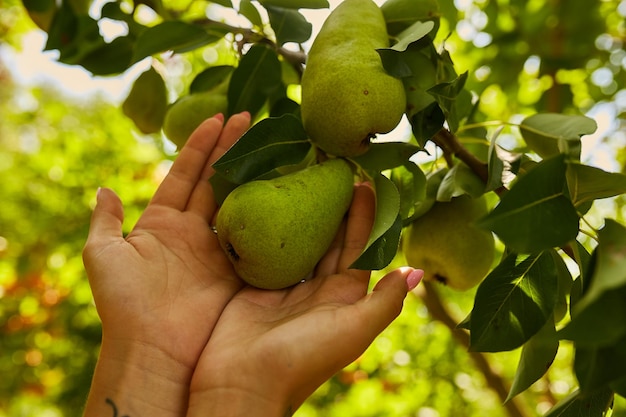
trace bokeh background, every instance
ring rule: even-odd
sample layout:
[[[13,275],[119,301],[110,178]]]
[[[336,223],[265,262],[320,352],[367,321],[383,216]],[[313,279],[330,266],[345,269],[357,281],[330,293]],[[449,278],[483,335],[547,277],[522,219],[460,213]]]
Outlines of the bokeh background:
[[[80,258],[98,186],[113,187],[125,203],[125,231],[129,231],[175,157],[174,147],[162,137],[140,135],[119,108],[133,80],[149,64],[142,62],[120,77],[95,78],[77,68],[56,64],[54,52],[42,52],[46,35],[30,21],[19,0],[0,0],[0,417],[34,416],[49,417],[80,415],[99,348],[100,325]],[[441,33],[446,34],[445,44],[460,72],[471,71],[468,84],[480,98],[480,110],[487,120],[517,121],[539,111],[585,114],[597,120],[599,131],[583,140],[583,162],[626,174],[626,133],[623,128],[626,105],[626,0],[441,0],[442,19]],[[374,343],[364,355],[321,387],[296,414],[300,417],[327,416],[505,416],[512,415],[492,388],[512,382],[520,351],[472,356],[447,325],[437,321],[418,293],[408,296],[403,313]],[[541,415],[577,385],[571,371],[571,351],[564,345],[549,373],[519,398],[519,416]],[[230,59],[222,44],[210,53],[168,57],[165,62],[169,69],[172,98],[182,92],[195,68]],[[446,314],[458,322],[472,309],[473,292],[459,293],[439,288],[439,298]],[[594,208],[597,214],[624,220],[624,198],[604,200]],[[212,4],[206,11],[240,23],[237,17]],[[626,416],[626,403],[618,397],[614,416]],[[505,128],[500,139],[515,146],[515,135]],[[308,17],[319,24],[328,11],[314,11]],[[114,34],[119,27],[102,25],[101,31]],[[91,8],[96,14],[102,3]]]

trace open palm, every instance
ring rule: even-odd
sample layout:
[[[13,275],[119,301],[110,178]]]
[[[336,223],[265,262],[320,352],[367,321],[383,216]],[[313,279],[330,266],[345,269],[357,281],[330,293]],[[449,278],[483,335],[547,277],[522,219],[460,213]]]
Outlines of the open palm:
[[[216,117],[204,122],[191,136],[143,214],[130,234],[124,239],[121,231],[123,213],[121,201],[110,189],[100,189],[90,231],[84,251],[84,261],[98,312],[103,324],[104,343],[111,341],[121,344],[135,344],[145,349],[151,349],[179,363],[190,375],[215,323],[226,304],[242,285],[218,245],[217,240],[209,225],[216,209],[216,205],[208,179],[212,173],[211,164],[248,128],[250,121],[248,114],[233,115],[222,130],[222,117]]]

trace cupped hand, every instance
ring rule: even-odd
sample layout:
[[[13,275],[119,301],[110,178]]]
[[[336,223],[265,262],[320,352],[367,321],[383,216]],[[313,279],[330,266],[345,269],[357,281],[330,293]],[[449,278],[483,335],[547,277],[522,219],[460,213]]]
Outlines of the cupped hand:
[[[208,178],[213,174],[211,166],[250,126],[250,114],[242,113],[231,117],[223,127],[223,117],[219,115],[204,122],[191,136],[134,228],[125,238],[122,234],[123,210],[121,201],[111,189],[99,189],[88,238],[82,255],[98,313],[102,321],[103,337],[101,360],[110,360],[123,367],[125,361],[155,362],[138,364],[182,386],[188,385],[195,365],[225,305],[242,286],[209,226],[217,208]]]
[[[355,188],[355,193],[348,217],[330,249],[318,265],[314,278],[285,290],[269,291],[246,286],[237,293],[225,308],[200,359],[192,380],[188,417],[205,415],[236,416],[252,415],[265,416],[288,416],[321,384],[364,352],[378,334],[400,313],[407,291],[415,287],[423,275],[423,271],[406,268],[395,270],[379,281],[372,292],[368,293],[370,271],[350,269],[350,265],[360,254],[366,244],[374,217],[374,196],[370,186],[360,185]]]

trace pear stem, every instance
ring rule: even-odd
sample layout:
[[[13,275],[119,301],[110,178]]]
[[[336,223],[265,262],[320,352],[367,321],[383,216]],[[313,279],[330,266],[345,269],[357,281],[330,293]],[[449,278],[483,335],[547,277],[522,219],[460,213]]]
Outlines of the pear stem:
[[[505,380],[491,365],[485,354],[481,352],[471,351],[468,354],[474,362],[477,368],[484,376],[487,384],[498,396],[511,417],[527,417],[531,415],[527,406],[520,397],[515,397],[506,401],[510,387],[507,384]],[[448,328],[456,341],[468,351],[470,344],[470,338],[468,332],[461,328],[457,327],[457,321],[451,315],[444,305],[436,288],[436,284],[424,280],[414,292],[417,295],[421,298],[433,319],[440,322]]]

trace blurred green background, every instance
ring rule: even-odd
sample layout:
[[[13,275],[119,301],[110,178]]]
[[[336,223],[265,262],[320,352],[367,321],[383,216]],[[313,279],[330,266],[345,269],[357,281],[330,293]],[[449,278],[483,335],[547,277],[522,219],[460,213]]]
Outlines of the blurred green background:
[[[17,0],[2,0],[0,10],[0,416],[79,416],[88,390],[100,340],[100,326],[80,258],[98,185],[114,188],[126,205],[125,230],[130,230],[174,158],[171,145],[159,138],[138,135],[131,121],[123,116],[118,105],[123,97],[107,94],[106,78],[102,87],[76,94],[48,77],[34,77],[35,68],[20,66],[18,56],[40,54],[43,35],[30,21]],[[471,70],[469,86],[481,96],[480,110],[488,120],[519,120],[520,115],[543,111],[585,113],[598,121],[599,133],[584,139],[583,157],[588,163],[614,171],[626,172],[626,138],[623,115],[626,105],[626,53],[624,49],[626,1],[550,0],[441,1],[443,16],[441,33],[451,33],[445,43],[460,71]],[[402,315],[375,342],[364,355],[321,387],[296,414],[300,417],[327,416],[512,416],[493,389],[498,383],[508,387],[514,376],[520,351],[471,356],[447,326],[435,320],[418,293],[408,296]],[[526,416],[540,415],[577,386],[571,371],[571,351],[564,345],[549,373],[518,398],[517,408]],[[460,293],[436,288],[445,311],[458,323],[471,309],[474,292]],[[603,201],[594,210],[624,220],[624,202],[621,198]],[[203,57],[193,55],[180,61],[192,66],[202,64]],[[626,404],[619,398],[614,416],[626,415]],[[183,89],[187,72],[181,71],[180,82],[171,88]],[[511,142],[516,143],[513,133],[505,131]],[[486,379],[485,365],[493,373]]]

